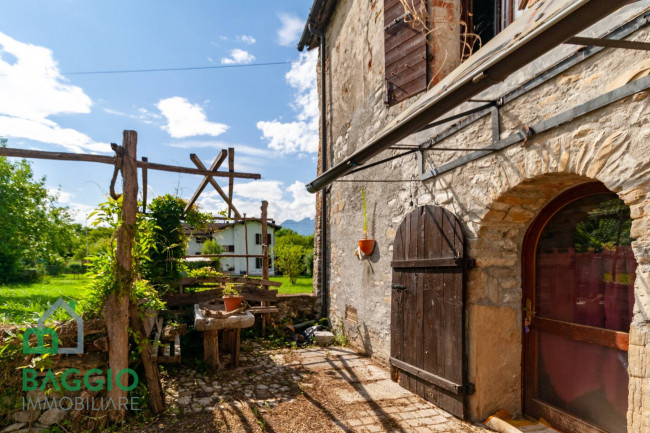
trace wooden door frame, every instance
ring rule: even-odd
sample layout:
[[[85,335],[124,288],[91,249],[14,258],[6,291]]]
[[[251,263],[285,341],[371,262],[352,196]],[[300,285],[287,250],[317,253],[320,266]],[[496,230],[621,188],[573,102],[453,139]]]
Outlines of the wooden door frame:
[[[530,225],[525,234],[522,245],[522,329],[523,327],[523,319],[526,314],[526,300],[530,298],[532,312],[536,311],[536,299],[535,295],[536,277],[536,255],[538,242],[545,227],[556,214],[570,204],[580,199],[593,195],[613,192],[600,182],[590,182],[578,185],[563,192],[548,203],[540,212]],[[529,335],[522,331],[522,391],[521,395],[523,412],[536,417],[543,417],[565,431],[580,433],[606,433],[605,431],[537,399],[534,400],[536,383],[534,377],[537,355],[535,343]],[[529,407],[533,401],[539,408],[538,414],[533,408]]]

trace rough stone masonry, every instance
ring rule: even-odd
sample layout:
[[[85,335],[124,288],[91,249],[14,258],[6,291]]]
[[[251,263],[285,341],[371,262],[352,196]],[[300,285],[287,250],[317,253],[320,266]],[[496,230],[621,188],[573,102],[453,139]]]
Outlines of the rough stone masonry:
[[[390,355],[391,266],[392,246],[397,228],[413,207],[429,204],[442,206],[454,212],[462,222],[469,244],[468,253],[478,264],[469,274],[466,298],[466,345],[470,380],[477,390],[469,399],[470,416],[481,420],[502,407],[514,414],[522,414],[522,312],[521,251],[524,234],[531,221],[551,199],[567,188],[596,179],[616,194],[631,208],[634,255],[638,263],[636,279],[634,317],[630,332],[628,432],[650,432],[650,333],[648,327],[650,304],[650,132],[646,121],[650,108],[644,91],[545,133],[531,137],[524,145],[517,145],[465,165],[438,177],[421,182],[415,153],[345,178],[370,181],[405,179],[413,182],[335,182],[327,194],[327,255],[331,318],[343,329],[353,345],[385,363]],[[385,106],[383,1],[339,0],[326,30],[327,131],[330,143],[326,157],[330,167],[359,149],[417,97],[391,107]],[[500,108],[500,138],[505,138],[517,131],[649,74],[650,68],[647,51],[604,49]],[[578,47],[564,45],[550,52],[475,99],[496,99],[577,51]],[[490,116],[485,116],[437,144],[449,148],[474,148],[491,143]],[[582,34],[596,37],[616,28],[650,8],[647,0],[628,6]],[[377,240],[376,252],[367,260],[359,261],[353,254],[362,229],[360,186],[366,190],[369,236]],[[423,163],[425,172],[468,153],[459,152],[426,152]],[[410,137],[404,144],[417,144],[446,130],[447,124]],[[650,42],[650,28],[644,26],[626,39]],[[356,309],[355,320],[345,320],[346,306]],[[382,154],[381,158],[402,152],[394,149]],[[461,111],[477,105],[469,103],[456,110]]]

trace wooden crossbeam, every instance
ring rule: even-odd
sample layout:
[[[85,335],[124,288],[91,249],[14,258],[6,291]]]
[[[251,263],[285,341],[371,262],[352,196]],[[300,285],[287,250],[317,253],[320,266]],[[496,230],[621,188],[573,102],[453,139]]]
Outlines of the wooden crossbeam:
[[[0,148],[0,156],[25,158],[54,160],[92,162],[115,165],[115,158],[111,156],[57,152],[41,151],[10,148]],[[243,173],[224,171],[211,171],[204,168],[200,169],[163,164],[140,161],[136,162],[138,168],[147,168],[152,170],[217,177],[228,177],[260,180],[262,175],[253,173]]]
[[[209,183],[212,185],[222,198],[234,212],[236,217],[239,218],[241,217],[240,213],[239,213],[225,193],[212,177],[213,176],[209,176]],[[199,169],[205,170],[205,167],[196,154],[191,154],[190,158]]]
[[[183,214],[185,215],[188,211],[194,204],[200,195],[208,184],[211,178],[210,176],[205,176],[199,185],[199,186],[188,203],[184,209]],[[218,169],[228,155],[228,152],[224,149],[222,149],[213,163],[210,168],[210,171],[214,171]]]
[[[228,158],[229,172],[234,172],[234,163],[235,149],[231,147],[228,150]],[[234,180],[231,176],[229,179],[229,184],[228,195],[230,203],[232,203],[233,195]],[[229,205],[228,212],[228,217],[231,217],[233,207]]]

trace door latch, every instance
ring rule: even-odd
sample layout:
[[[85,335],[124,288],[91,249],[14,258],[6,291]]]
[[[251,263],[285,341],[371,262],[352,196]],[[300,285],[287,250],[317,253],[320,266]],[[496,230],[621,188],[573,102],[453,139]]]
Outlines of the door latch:
[[[392,284],[392,289],[399,290],[406,290],[406,286],[399,284]]]

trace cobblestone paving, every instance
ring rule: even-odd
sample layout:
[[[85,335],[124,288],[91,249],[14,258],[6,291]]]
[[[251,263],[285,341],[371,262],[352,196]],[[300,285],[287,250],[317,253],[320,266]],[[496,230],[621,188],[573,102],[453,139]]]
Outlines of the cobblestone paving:
[[[460,420],[404,389],[390,379],[388,371],[371,360],[349,349],[339,347],[268,350],[254,343],[249,343],[247,352],[242,355],[240,368],[203,374],[192,370],[181,370],[167,376],[164,385],[172,418],[157,426],[157,430],[176,431],[180,428],[186,431],[263,432],[356,432],[360,433],[379,432],[439,432],[470,433],[485,432],[489,430]]]

